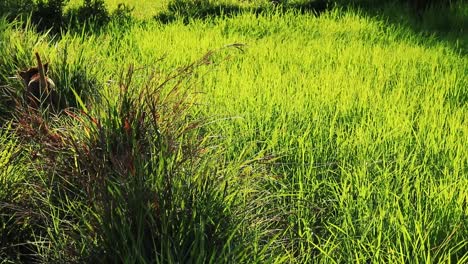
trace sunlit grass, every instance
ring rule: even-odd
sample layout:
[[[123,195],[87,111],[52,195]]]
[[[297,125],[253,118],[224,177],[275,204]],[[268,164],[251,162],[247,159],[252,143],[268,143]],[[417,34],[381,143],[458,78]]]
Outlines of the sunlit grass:
[[[209,50],[216,50],[211,66],[202,69],[190,78],[195,104],[189,115],[208,121],[197,130],[211,153],[194,172],[195,182],[209,174],[224,184],[229,195],[220,206],[232,216],[231,225],[225,226],[228,237],[219,254],[210,252],[202,256],[244,262],[405,263],[467,261],[468,221],[468,153],[467,56],[434,38],[421,37],[410,31],[358,13],[334,10],[319,17],[294,13],[243,14],[235,17],[192,22],[186,26],[181,20],[165,26],[153,20],[143,25],[136,24],[126,29],[110,26],[107,32],[90,36],[65,34],[51,45],[46,38],[35,42],[24,42],[20,34],[12,34],[12,42],[26,50],[37,49],[51,62],[51,77],[61,80],[67,90],[81,81],[67,82],[67,71],[60,66],[67,49],[66,65],[83,65],[81,76],[93,79],[104,91],[101,95],[116,100],[119,86],[106,85],[118,81],[120,73],[132,63],[137,68],[154,68],[157,75],[194,61]],[[218,212],[200,202],[201,221],[208,221]],[[197,246],[204,248],[203,233],[194,216],[193,233],[198,235]],[[148,70],[135,71],[135,84],[144,84]],[[181,252],[171,252],[179,261],[194,248],[180,246]],[[224,192],[209,190],[187,181],[202,190],[191,194],[216,194]],[[242,49],[219,49],[234,43],[243,43]],[[185,201],[180,191],[190,187],[178,182],[180,190],[176,198]],[[108,109],[96,102],[95,112],[105,113]],[[23,63],[28,55],[21,53]],[[87,92],[94,87],[83,87]]]

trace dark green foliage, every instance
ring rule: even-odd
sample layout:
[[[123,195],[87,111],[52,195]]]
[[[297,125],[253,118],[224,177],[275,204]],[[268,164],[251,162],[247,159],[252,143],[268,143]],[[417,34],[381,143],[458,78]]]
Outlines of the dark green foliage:
[[[190,19],[205,19],[210,17],[214,17],[222,15],[230,16],[229,15],[241,12],[244,9],[239,6],[232,4],[217,3],[207,0],[173,0],[168,3],[167,11],[157,14],[155,18],[164,23],[171,22],[177,17],[182,17],[187,24]]]
[[[84,0],[83,5],[79,7],[75,10],[72,10],[69,15],[72,19],[76,20],[76,23],[81,24],[89,22],[95,26],[101,26],[106,24],[110,21],[110,16],[109,12],[106,7],[104,0]]]
[[[36,3],[36,7],[32,14],[32,21],[37,25],[39,30],[46,30],[50,28],[60,28],[64,22],[64,8],[69,0],[40,0]]]
[[[350,6],[359,7],[367,9],[371,9],[380,8],[392,5],[409,8],[413,13],[415,15],[420,17],[428,8],[442,8],[446,9],[451,7],[457,4],[457,2],[462,2],[459,0],[333,0],[333,2],[341,6]]]
[[[5,16],[11,21],[17,18],[24,18],[34,10],[36,6],[32,1],[28,0],[3,0],[1,1],[0,2],[0,16]]]
[[[6,0],[0,2],[0,16],[4,15],[11,21],[16,19],[26,21],[28,16],[31,16],[31,21],[39,27],[37,28],[44,31],[52,28],[61,28],[66,21],[66,17],[64,12],[64,8],[69,1],[70,0],[43,0],[33,1],[21,0],[17,1],[13,0]]]
[[[111,15],[112,19],[118,23],[122,24],[123,23],[128,23],[133,21],[132,13],[134,9],[135,8],[123,3],[119,3],[117,9],[113,11]]]
[[[25,183],[26,168],[14,165],[26,161],[24,156],[19,152],[17,139],[11,133],[9,126],[1,127],[0,134],[0,183],[1,187],[0,196],[0,259],[7,261],[24,261],[29,260],[21,256],[32,252],[29,246],[25,245],[24,241],[33,240],[31,229],[29,224],[35,220],[32,217],[33,205],[28,203],[28,196],[22,187]]]
[[[130,21],[133,9],[129,6],[123,3],[119,4],[117,9],[112,14],[108,11],[104,0],[83,0],[83,4],[75,8],[65,11],[65,7],[70,0],[40,0],[36,2],[28,1],[12,1],[8,0],[0,2],[0,16],[4,15],[11,21],[17,19],[21,21],[27,21],[27,17],[31,15],[31,22],[36,26],[39,31],[45,31],[52,30],[53,33],[60,33],[61,30],[74,29],[79,29],[86,25],[94,28],[98,28],[108,24],[114,17],[117,22],[121,23]]]

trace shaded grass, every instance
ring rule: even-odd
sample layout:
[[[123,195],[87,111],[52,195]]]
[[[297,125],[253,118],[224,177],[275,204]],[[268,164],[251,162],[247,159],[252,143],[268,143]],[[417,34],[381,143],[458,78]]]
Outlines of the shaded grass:
[[[133,15],[137,18],[142,19],[148,19],[152,17],[159,11],[165,7],[168,1],[166,0],[149,2],[142,4],[142,2],[137,0],[129,0],[124,3],[134,7]],[[118,5],[124,1],[112,0],[106,1],[106,5],[110,12],[112,12],[117,9]],[[69,5],[68,3],[67,8],[77,8],[82,4],[82,0],[70,0]]]
[[[154,18],[162,23],[170,23],[177,19],[182,19],[184,23],[188,23],[192,20],[203,19],[210,19],[218,17],[230,17],[238,15],[242,13],[253,13],[257,14],[274,12],[280,12],[282,13],[293,10],[297,12],[313,15],[317,15],[325,11],[329,7],[329,3],[325,0],[305,1],[248,1],[239,3],[238,1],[225,1],[195,0],[176,0],[168,2],[166,10],[160,11]]]
[[[426,38],[435,39],[451,46],[454,50],[459,51],[466,55],[468,42],[466,31],[468,20],[468,5],[462,1],[449,1],[442,3],[430,5],[427,9],[421,11],[420,15],[416,15],[412,9],[401,3],[395,2],[367,3],[358,1],[351,7],[347,6],[346,3],[339,3],[346,9],[357,9],[365,15],[383,20],[390,24],[406,28]]]

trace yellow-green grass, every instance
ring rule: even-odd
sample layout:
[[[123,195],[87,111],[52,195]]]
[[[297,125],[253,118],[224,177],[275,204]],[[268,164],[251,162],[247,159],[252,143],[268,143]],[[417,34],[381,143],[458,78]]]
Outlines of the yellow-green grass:
[[[152,17],[158,12],[165,9],[167,5],[168,0],[154,1],[145,1],[145,2],[137,0],[124,1],[118,0],[105,0],[106,6],[111,12],[117,8],[119,4],[123,3],[128,6],[135,8],[132,13],[135,17],[140,18],[147,19]],[[77,7],[83,4],[83,0],[72,0],[68,3],[67,8]]]
[[[193,22],[187,25],[179,21],[165,26],[153,20],[143,25],[136,24],[122,32],[116,27],[109,27],[109,31],[91,36],[66,35],[51,44],[46,39],[39,43],[30,42],[31,47],[46,55],[52,66],[52,77],[60,75],[53,65],[58,63],[67,46],[69,64],[79,62],[87,65],[87,71],[103,84],[112,79],[131,63],[139,67],[154,67],[162,71],[191,62],[207,52],[235,43],[245,44],[241,51],[234,48],[221,49],[213,59],[214,65],[195,76],[193,90],[199,103],[192,112],[213,121],[203,127],[203,134],[218,151],[216,165],[207,170],[216,171],[242,192],[234,210],[241,216],[236,230],[226,230],[240,237],[239,259],[252,262],[345,263],[406,263],[466,261],[468,245],[468,173],[468,119],[467,88],[468,57],[436,39],[419,36],[405,29],[354,12],[344,13],[336,10],[318,17],[294,13],[253,15],[246,13],[235,17]],[[20,42],[23,35],[20,30],[11,35],[12,42]],[[259,234],[252,238],[245,234],[252,230]],[[23,55],[33,61],[32,53]],[[164,60],[155,64],[164,55]]]

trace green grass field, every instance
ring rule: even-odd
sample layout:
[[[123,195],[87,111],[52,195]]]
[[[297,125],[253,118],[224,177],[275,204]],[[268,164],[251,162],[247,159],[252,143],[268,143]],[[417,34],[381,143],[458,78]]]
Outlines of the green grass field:
[[[3,100],[0,143],[0,263],[37,261],[44,262],[207,263],[468,263],[468,58],[466,54],[466,37],[454,28],[450,40],[427,35],[361,11],[334,8],[318,16],[293,10],[282,12],[272,10],[258,14],[246,12],[232,16],[163,24],[151,18],[165,5],[135,2],[135,14],[141,19],[130,24],[111,24],[96,32],[65,32],[58,37],[0,19],[0,84],[20,94],[22,87],[18,79],[12,78],[18,70],[35,64],[34,51],[38,51],[50,65],[50,76],[75,107],[59,117],[32,112],[13,112]]]

